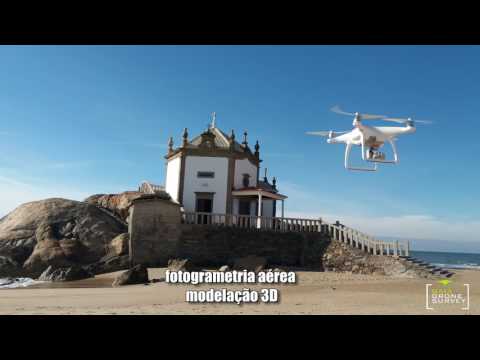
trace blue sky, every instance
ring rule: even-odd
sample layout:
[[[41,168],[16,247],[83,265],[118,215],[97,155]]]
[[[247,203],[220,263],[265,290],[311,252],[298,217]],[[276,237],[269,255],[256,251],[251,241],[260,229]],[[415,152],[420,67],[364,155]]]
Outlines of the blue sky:
[[[184,126],[194,136],[207,126],[212,111],[217,111],[217,125],[225,131],[234,128],[238,136],[247,128],[250,141],[260,140],[262,157],[270,175],[277,176],[279,189],[289,197],[285,207],[291,215],[320,216],[333,220],[337,218],[377,235],[468,241],[477,246],[480,230],[479,150],[480,46],[467,46],[0,46],[0,217],[23,202],[53,196],[81,199],[93,193],[112,193],[136,188],[143,179],[163,185],[165,173],[164,157],[168,136],[173,135],[178,145]],[[324,139],[304,135],[307,130],[351,129],[351,119],[328,111],[336,103],[348,110],[434,120],[434,125],[419,126],[416,134],[400,138],[397,144],[400,157],[398,166],[383,166],[378,173],[352,173],[343,168],[343,145],[327,145]]]

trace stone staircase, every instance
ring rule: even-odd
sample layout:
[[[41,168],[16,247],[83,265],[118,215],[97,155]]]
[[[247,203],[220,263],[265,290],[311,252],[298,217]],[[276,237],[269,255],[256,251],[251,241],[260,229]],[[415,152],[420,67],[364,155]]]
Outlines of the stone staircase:
[[[455,274],[455,273],[447,269],[444,269],[428,263],[416,258],[409,256],[400,256],[400,258],[412,265],[420,270],[428,271],[431,275],[447,278],[449,278]]]

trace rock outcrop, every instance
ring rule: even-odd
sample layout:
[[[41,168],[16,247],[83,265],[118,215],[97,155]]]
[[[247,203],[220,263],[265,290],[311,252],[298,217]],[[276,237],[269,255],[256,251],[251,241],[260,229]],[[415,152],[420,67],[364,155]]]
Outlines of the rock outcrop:
[[[144,284],[149,282],[148,271],[146,267],[140,264],[120,274],[113,282],[112,286],[120,286],[138,284]]]
[[[112,244],[112,240],[118,235],[126,232],[127,228],[124,223],[93,205],[82,202],[58,198],[52,198],[44,200],[27,203],[20,206],[0,220],[0,276],[21,276],[38,277],[50,264],[55,268],[70,267],[76,265],[85,265],[95,263],[107,254],[124,249],[124,243],[118,239]]]
[[[382,275],[395,277],[418,278],[428,278],[432,275],[426,270],[417,268],[402,258],[396,258],[389,256],[372,255],[358,249],[337,241],[332,241],[327,248],[322,257],[323,268],[327,271],[348,272],[363,274]]]
[[[129,209],[132,204],[132,201],[141,197],[148,195],[138,191],[127,191],[117,194],[99,194],[93,195],[83,200],[88,203],[105,209],[111,212],[116,216],[117,216],[124,221],[127,222],[129,214]],[[170,200],[172,198],[165,192],[160,192],[154,195],[161,198],[166,200]]]

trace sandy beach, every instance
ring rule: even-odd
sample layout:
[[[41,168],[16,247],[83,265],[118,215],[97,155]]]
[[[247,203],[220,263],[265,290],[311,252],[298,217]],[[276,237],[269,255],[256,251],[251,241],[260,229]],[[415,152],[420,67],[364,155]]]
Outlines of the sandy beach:
[[[213,314],[406,314],[480,314],[480,270],[458,270],[452,279],[451,288],[460,290],[464,289],[463,284],[470,284],[470,311],[462,310],[459,304],[446,304],[436,305],[434,310],[426,310],[426,284],[434,281],[415,279],[405,279],[344,273],[297,271],[298,284],[280,285],[253,285],[248,284],[234,285],[181,285],[159,282],[146,285],[134,285],[115,288],[110,286],[117,273],[102,274],[92,279],[61,284],[43,284],[25,288],[0,290],[0,314]],[[277,288],[280,292],[280,302],[265,304],[193,304],[185,302],[185,292],[190,289],[207,290],[211,288],[245,289]],[[149,269],[150,278],[160,278],[164,276],[166,268]]]

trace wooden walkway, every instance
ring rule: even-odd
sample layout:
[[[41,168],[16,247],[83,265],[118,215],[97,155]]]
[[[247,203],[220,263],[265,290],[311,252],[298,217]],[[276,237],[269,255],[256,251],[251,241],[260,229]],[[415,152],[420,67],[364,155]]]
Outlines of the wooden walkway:
[[[186,224],[191,224],[215,226],[224,226],[249,229],[260,231],[301,232],[322,232],[328,234],[332,239],[346,244],[371,254],[391,256],[409,256],[409,243],[389,242],[379,240],[371,236],[359,231],[340,224],[334,224],[328,223],[322,220],[279,217],[274,218],[244,215],[195,212],[184,212],[182,221]]]

